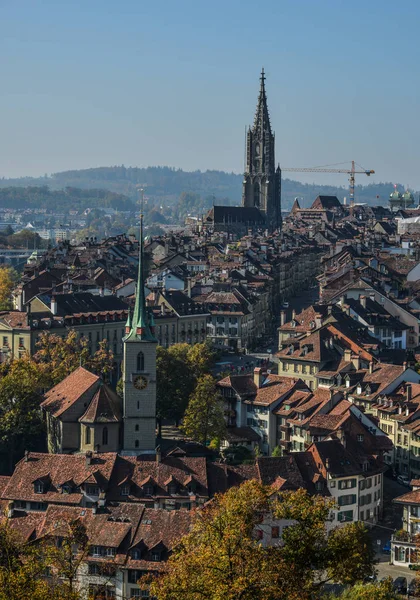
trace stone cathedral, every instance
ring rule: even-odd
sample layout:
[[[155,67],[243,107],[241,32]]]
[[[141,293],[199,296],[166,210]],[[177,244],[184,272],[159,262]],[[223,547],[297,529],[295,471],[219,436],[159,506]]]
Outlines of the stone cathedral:
[[[242,206],[213,206],[203,220],[203,225],[221,231],[234,231],[244,233],[249,229],[264,228],[272,230],[278,229],[282,226],[281,203],[281,166],[275,167],[275,136],[271,129],[265,86],[265,78],[264,69],[262,69],[260,80],[260,87],[253,127],[248,129],[246,137],[246,162],[243,183]]]
[[[242,207],[256,207],[262,212],[268,225],[272,228],[281,227],[281,174],[280,165],[275,169],[275,136],[271,129],[269,114],[267,104],[264,69],[262,69],[260,80],[260,89],[253,127],[248,129],[246,143],[246,164],[243,183]]]

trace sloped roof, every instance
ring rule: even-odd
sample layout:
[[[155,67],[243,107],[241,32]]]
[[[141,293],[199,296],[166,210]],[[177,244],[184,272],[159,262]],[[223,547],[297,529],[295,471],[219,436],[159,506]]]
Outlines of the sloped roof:
[[[79,398],[90,390],[94,391],[100,380],[99,376],[94,374],[82,367],[79,367],[44,395],[45,400],[41,403],[41,407],[50,412],[54,417],[58,417],[71,407]]]
[[[120,422],[122,417],[122,399],[112,390],[105,384],[99,387],[95,394],[86,411],[79,419],[80,422],[85,423],[107,423]]]

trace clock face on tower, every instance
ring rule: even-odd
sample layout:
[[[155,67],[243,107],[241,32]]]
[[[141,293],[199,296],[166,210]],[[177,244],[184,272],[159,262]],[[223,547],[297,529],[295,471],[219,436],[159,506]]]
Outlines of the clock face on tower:
[[[133,381],[134,387],[139,390],[142,390],[146,388],[148,383],[147,379],[145,376],[141,375],[137,376],[136,376]]]

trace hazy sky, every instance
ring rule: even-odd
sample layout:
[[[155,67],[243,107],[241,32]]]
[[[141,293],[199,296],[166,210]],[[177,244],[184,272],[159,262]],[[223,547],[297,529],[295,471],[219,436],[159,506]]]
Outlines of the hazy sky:
[[[419,0],[266,0],[262,2],[241,0],[0,0],[0,176],[38,175],[69,169],[121,164],[128,166],[169,165],[189,170],[204,169],[243,170],[244,126],[253,122],[261,66],[265,66],[271,122],[276,133],[277,160],[284,166],[314,166],[354,160],[377,173],[373,181],[398,181],[420,189],[419,152],[420,143]],[[320,179],[310,175],[309,181],[346,184],[345,177],[324,176]],[[367,177],[359,178],[357,183],[369,183]]]

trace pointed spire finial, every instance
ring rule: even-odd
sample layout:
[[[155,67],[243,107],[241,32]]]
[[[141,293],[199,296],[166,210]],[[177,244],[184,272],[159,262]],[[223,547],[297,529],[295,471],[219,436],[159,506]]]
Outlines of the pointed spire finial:
[[[130,313],[127,321],[126,328],[131,327],[125,339],[156,341],[154,337],[150,321],[149,314],[146,308],[144,281],[144,267],[143,244],[143,217],[144,195],[144,189],[141,187],[141,210],[140,217],[139,240],[138,274],[137,279],[135,307],[131,324],[130,321]]]

